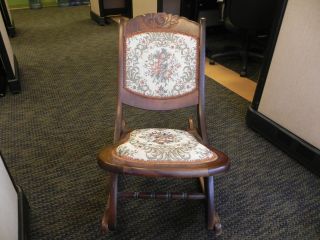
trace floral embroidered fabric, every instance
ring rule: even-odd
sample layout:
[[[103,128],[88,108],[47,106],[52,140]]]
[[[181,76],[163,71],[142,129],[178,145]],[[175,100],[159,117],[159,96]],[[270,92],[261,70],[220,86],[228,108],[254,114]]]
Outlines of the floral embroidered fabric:
[[[191,92],[196,89],[197,73],[198,43],[197,39],[183,34],[167,32],[148,32],[131,36],[126,39],[126,61],[125,87],[131,91],[139,94],[151,97],[173,97],[183,95]]]
[[[205,146],[201,144],[189,133],[182,130],[158,128],[150,128],[146,129],[139,129],[131,132],[128,140],[124,143],[118,146],[115,153],[120,157],[131,160],[143,161],[170,162],[209,162],[217,159],[217,155]]]

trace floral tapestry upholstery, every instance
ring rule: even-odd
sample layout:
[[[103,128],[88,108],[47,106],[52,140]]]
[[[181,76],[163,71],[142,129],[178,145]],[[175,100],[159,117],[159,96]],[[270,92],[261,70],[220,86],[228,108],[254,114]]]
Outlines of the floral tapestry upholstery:
[[[154,162],[161,163],[165,162],[170,163],[196,163],[213,161],[217,159],[217,155],[205,146],[198,142],[195,137],[186,131],[174,129],[158,128],[149,128],[145,129],[140,129],[132,131],[127,141],[116,148],[116,155],[124,159],[145,162]]]
[[[196,38],[182,34],[167,32],[148,32],[134,35],[126,39],[125,78],[124,84],[125,88],[135,93],[149,97],[162,98],[169,98],[184,95],[193,91],[197,88],[198,71],[197,67],[198,57],[198,41]]]

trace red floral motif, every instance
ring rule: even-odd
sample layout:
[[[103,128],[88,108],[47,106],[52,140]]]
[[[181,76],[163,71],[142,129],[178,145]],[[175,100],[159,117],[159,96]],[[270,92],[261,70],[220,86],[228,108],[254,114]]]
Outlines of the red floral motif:
[[[152,97],[172,97],[182,95],[191,92],[196,89],[197,81],[197,60],[198,56],[197,52],[198,40],[192,37],[186,35],[167,32],[150,32],[135,35],[126,39],[126,71],[124,84],[127,89],[136,93]]]
[[[164,82],[168,81],[172,81],[174,78],[174,74],[181,66],[182,65],[178,62],[173,53],[168,52],[166,49],[162,48],[163,49],[158,50],[154,53],[155,54],[151,53],[148,58],[148,62],[145,65],[148,70],[151,77],[154,77],[155,81]]]
[[[153,142],[159,144],[166,144],[171,143],[176,141],[175,137],[172,133],[164,132],[154,131],[149,134],[149,139]]]

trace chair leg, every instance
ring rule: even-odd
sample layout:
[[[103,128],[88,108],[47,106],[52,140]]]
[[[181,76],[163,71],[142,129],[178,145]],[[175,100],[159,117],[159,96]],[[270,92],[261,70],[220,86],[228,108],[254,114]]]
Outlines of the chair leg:
[[[221,224],[220,219],[217,212],[215,210],[214,191],[214,178],[213,176],[209,176],[207,179],[207,194],[208,222],[208,230],[214,230],[216,235],[220,235],[222,232],[222,228]]]
[[[111,187],[110,192],[108,196],[107,205],[103,216],[101,222],[101,229],[102,233],[106,233],[110,230],[115,230],[116,225],[117,207],[117,202],[118,182],[118,174],[113,174],[112,172],[111,177]]]
[[[245,50],[244,53],[243,51],[241,55],[242,59],[242,68],[240,74],[241,77],[245,77],[247,76],[247,72],[248,58],[248,54]]]
[[[202,192],[202,193],[206,193],[205,181],[204,177],[200,177],[199,180],[200,185]]]
[[[248,33],[243,36],[242,49],[241,53],[242,63],[242,68],[240,74],[241,77],[246,77],[247,75],[247,67],[249,54],[248,53],[250,42],[250,38],[249,33]]]

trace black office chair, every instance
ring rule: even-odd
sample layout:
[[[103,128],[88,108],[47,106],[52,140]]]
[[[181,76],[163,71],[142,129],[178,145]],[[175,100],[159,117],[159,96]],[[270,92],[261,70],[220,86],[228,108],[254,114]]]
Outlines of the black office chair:
[[[242,45],[240,49],[222,52],[223,53],[217,53],[210,56],[211,62],[209,63],[214,64],[216,59],[220,57],[229,56],[240,56],[242,59],[242,69],[240,75],[243,77],[247,75],[247,69],[248,57],[254,57],[262,59],[263,55],[262,54],[250,51],[250,44],[253,39],[254,38],[260,35],[268,35],[275,15],[276,5],[276,0],[225,0],[224,14],[225,20],[225,27],[231,31],[242,35]]]

